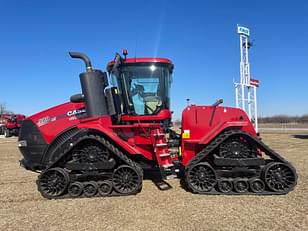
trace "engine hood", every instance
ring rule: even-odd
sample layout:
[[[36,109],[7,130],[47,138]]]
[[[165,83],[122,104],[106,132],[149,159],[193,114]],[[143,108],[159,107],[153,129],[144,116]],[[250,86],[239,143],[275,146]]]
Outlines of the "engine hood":
[[[69,102],[62,104],[48,109],[35,114],[27,118],[26,120],[30,120],[36,125],[47,144],[50,143],[56,136],[65,130],[70,128],[79,124],[79,119],[86,117],[86,112],[84,103],[74,103]]]

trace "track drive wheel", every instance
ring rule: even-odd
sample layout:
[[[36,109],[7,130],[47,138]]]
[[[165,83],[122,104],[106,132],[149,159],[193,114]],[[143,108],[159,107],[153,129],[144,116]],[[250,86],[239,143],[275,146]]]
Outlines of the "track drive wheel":
[[[236,137],[231,137],[220,145],[219,152],[221,157],[228,158],[255,158],[256,156],[256,149],[255,145],[249,142],[243,137],[239,136],[234,136]]]
[[[73,161],[80,163],[88,163],[105,162],[109,160],[110,158],[110,154],[108,150],[100,143],[95,140],[87,140],[83,141],[79,144],[77,146],[73,151],[72,155]]]
[[[208,192],[212,190],[215,186],[217,182],[215,171],[211,166],[210,164],[205,162],[202,162],[197,164],[188,170],[186,174],[186,181],[189,187],[193,192],[202,193]]]
[[[137,193],[140,188],[142,184],[142,178],[135,169],[127,165],[120,165],[114,172],[112,178],[113,186],[116,192],[123,194],[132,194]]]
[[[288,164],[284,163],[272,162],[265,167],[264,170],[263,174],[264,180],[269,189],[273,191],[278,192],[286,193],[293,189],[296,185],[297,177],[295,170]]]
[[[56,167],[57,168],[52,168],[45,171],[40,175],[39,176],[37,181],[38,189],[43,196],[50,199],[55,198],[63,194],[66,190],[69,184],[70,180],[70,178],[68,174],[64,169]]]
[[[102,181],[98,182],[98,191],[101,196],[105,196],[109,195],[112,191],[113,187],[112,182],[108,180],[104,180],[106,181]]]

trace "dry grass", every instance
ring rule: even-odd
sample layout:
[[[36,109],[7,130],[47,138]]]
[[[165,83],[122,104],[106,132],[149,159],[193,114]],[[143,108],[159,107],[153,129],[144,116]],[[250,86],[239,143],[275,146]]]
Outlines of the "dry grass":
[[[0,139],[0,230],[308,230],[308,156],[307,152],[308,144],[308,136],[301,136],[296,138],[291,134],[263,134],[264,141],[294,164],[299,174],[299,183],[294,191],[284,196],[210,196],[194,195],[183,190],[177,180],[169,181],[173,188],[167,191],[159,191],[151,181],[145,181],[143,189],[137,196],[106,198],[51,200],[43,199],[36,190],[35,180],[37,175],[21,168],[18,163],[20,155],[16,147],[16,139]]]

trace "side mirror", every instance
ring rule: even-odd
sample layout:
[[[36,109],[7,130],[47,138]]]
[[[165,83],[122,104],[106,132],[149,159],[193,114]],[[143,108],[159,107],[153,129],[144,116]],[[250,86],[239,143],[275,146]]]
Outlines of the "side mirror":
[[[80,93],[78,94],[76,94],[70,97],[70,102],[75,103],[85,102],[84,101],[84,95]]]

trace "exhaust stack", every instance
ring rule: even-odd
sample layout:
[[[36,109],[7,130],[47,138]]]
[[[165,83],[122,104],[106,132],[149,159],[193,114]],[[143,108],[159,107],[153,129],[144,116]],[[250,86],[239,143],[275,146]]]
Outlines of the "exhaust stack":
[[[88,56],[82,53],[76,52],[69,52],[69,55],[73,58],[80,59],[84,61],[86,69],[86,71],[79,74],[82,91],[83,96],[86,108],[86,112],[88,117],[93,117],[97,116],[108,115],[107,105],[104,93],[104,90],[107,85],[107,77],[106,73],[100,70],[96,70],[92,68],[91,62]]]

